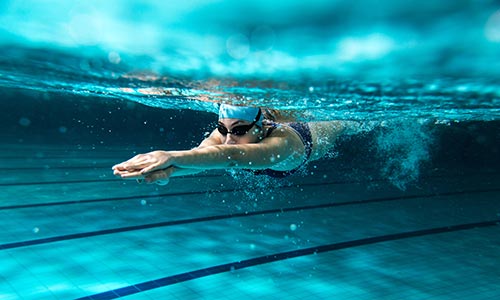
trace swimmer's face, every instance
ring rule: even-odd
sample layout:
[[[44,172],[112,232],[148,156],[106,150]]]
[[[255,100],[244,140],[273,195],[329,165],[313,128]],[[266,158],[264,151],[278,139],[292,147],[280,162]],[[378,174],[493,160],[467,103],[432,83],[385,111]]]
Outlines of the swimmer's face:
[[[262,130],[259,126],[254,125],[249,128],[247,127],[253,123],[243,120],[228,118],[223,119],[219,119],[218,126],[219,124],[219,131],[221,138],[223,144],[243,144],[256,143],[260,142],[261,138],[261,134]],[[237,134],[239,133],[245,133],[243,134]]]

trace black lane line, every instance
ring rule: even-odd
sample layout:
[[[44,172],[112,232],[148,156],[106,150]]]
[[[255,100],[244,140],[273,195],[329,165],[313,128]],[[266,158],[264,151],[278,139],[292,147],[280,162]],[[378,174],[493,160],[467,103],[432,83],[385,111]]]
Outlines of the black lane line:
[[[130,151],[122,150],[114,151],[110,150],[100,151],[107,153],[104,156],[101,152],[98,157],[90,155],[89,156],[89,152],[96,151],[92,149],[86,149],[78,151],[69,150],[70,152],[66,153],[62,153],[56,150],[38,150],[44,153],[44,155],[38,156],[34,155],[34,151],[31,149],[27,150],[19,149],[13,149],[6,151],[3,148],[2,152],[16,152],[15,156],[11,154],[7,155],[0,155],[0,160],[41,160],[39,159],[48,160],[54,160],[58,159],[65,160],[79,160],[83,159],[92,160],[109,160],[115,162],[120,161],[120,157],[117,158],[117,154],[123,156],[122,160],[123,159],[129,158],[140,153],[146,153],[147,151],[143,152],[131,153]]]
[[[67,184],[92,183],[112,182],[123,181],[123,179],[115,178],[117,179],[111,178],[113,179],[103,179],[81,180],[55,181],[29,182],[8,182],[0,183],[0,186],[13,186],[34,185]],[[218,174],[199,174],[194,176],[192,175],[185,176],[184,178],[207,178],[220,177],[226,175],[223,173]],[[92,167],[86,166],[84,167],[60,167],[63,168],[77,168],[75,169],[91,168],[96,170],[101,169],[109,169],[109,167]],[[427,176],[423,176],[419,179],[426,179],[443,178],[443,175],[435,175],[431,174]],[[482,172],[473,175],[495,175],[499,174],[495,171],[491,171],[489,172]],[[361,181],[362,182],[388,181],[380,176],[379,178],[374,178],[369,181]],[[0,170],[0,175],[4,171],[10,170],[9,172],[17,170],[20,170],[20,168],[4,168]],[[319,174],[327,172],[329,170],[320,170],[316,169],[312,172]],[[459,176],[454,177],[464,177],[471,174],[459,174]],[[360,181],[350,180],[346,183],[355,183]],[[26,170],[30,169],[33,170],[33,168],[25,168],[22,170]],[[52,167],[48,169],[55,169],[59,168]],[[37,170],[44,168],[35,168]]]
[[[142,230],[160,227],[165,227],[185,224],[189,224],[227,219],[270,214],[282,213],[305,210],[309,210],[344,206],[362,204],[387,202],[391,201],[404,200],[418,198],[428,198],[461,194],[468,194],[466,193],[446,193],[446,194],[426,196],[417,195],[404,197],[390,197],[366,200],[357,200],[335,203],[328,203],[295,207],[285,208],[279,208],[266,210],[211,216],[160,222],[101,230],[45,238],[2,244],[0,244],[0,251],[10,249],[37,245],[82,238],[132,231],[137,230]],[[481,193],[489,191],[476,191],[475,193]]]
[[[208,193],[217,193],[230,192],[243,191],[244,187],[239,189],[229,189],[208,191],[173,193],[169,193],[154,195],[144,195],[120,197],[93,199],[71,200],[67,201],[43,203],[24,204],[16,205],[0,206],[0,210],[27,208],[50,206],[66,205],[99,202],[126,200],[131,200],[147,198],[152,198],[173,196],[192,195]],[[297,183],[292,183],[288,186],[281,187],[282,189],[293,188],[300,186],[302,187],[313,186],[320,186],[338,184],[374,183],[375,182],[386,181],[381,179],[374,179],[370,181],[359,181],[351,180],[327,182],[299,184]],[[207,174],[207,175],[192,177],[195,178],[204,178],[225,176],[222,174]],[[105,182],[117,181],[110,179]],[[4,184],[0,184],[1,187]],[[495,189],[489,190],[494,191]]]
[[[277,253],[249,259],[214,266],[197,270],[160,278],[92,295],[79,298],[75,300],[106,300],[119,298],[130,295],[187,281],[222,273],[283,260],[303,256],[368,245],[385,242],[436,234],[494,226],[499,225],[499,220],[474,223],[462,224],[421,230],[404,232],[349,241],[330,244],[313,247],[290,251]]]
[[[20,182],[4,183],[0,183],[0,186],[9,186],[42,185],[52,185],[69,184],[92,183],[101,183],[106,182],[104,183],[113,182],[124,182],[124,179],[117,178],[113,178],[110,175],[111,179],[102,179],[82,180],[78,180],[56,181],[34,182]],[[212,175],[201,175],[194,177],[195,176],[189,177],[185,177],[188,178],[202,178],[219,177],[223,175],[218,175],[214,174]]]
[[[84,160],[84,159],[92,161],[93,160],[101,160],[99,161],[108,160],[111,162],[117,162],[116,156],[111,155],[109,156],[104,156],[100,155],[99,157],[91,156],[86,157],[82,156],[77,153],[70,153],[67,155],[62,154],[58,155],[52,154],[39,157],[33,156],[33,152],[26,152],[26,155],[22,156],[0,156],[0,160],[11,160],[9,161],[16,160],[24,161],[31,160],[69,160],[67,161],[76,160]],[[83,150],[82,153],[86,153]]]
[[[31,167],[11,167],[1,168],[0,173],[5,172],[17,171],[30,170],[48,170],[46,171],[55,170],[76,169],[110,169],[110,168],[107,164],[106,166],[96,165],[92,166],[86,165],[82,166],[50,166],[47,168],[43,167],[45,166]]]
[[[69,184],[92,183],[97,183],[120,182],[124,182],[124,180],[119,178],[111,178],[109,179],[103,179],[81,180],[54,181],[36,182],[18,182],[4,183],[0,183],[0,186],[13,186],[46,185],[52,185]],[[369,181],[357,181],[353,180],[349,181],[344,181],[328,182],[326,184],[339,183],[345,184],[346,183],[370,183],[378,181],[386,181],[382,179],[374,179]],[[225,174],[211,174],[209,175],[204,175],[184,177],[185,178],[197,179],[222,177]],[[307,183],[302,185],[308,185]],[[132,179],[128,181],[133,181]],[[321,183],[322,184],[326,183]]]
[[[76,180],[58,181],[36,182],[22,182],[4,183],[0,183],[0,186],[23,186],[38,185],[67,184],[91,183],[106,182],[114,182],[123,181],[123,179],[121,179],[115,178],[117,179],[111,178],[113,179],[109,179],[87,180]]]
[[[73,200],[60,202],[46,203],[25,204],[5,206],[0,207],[0,210],[4,210],[24,208],[29,208],[49,206],[67,205],[74,204],[93,203],[113,201],[130,200],[145,199],[166,197],[175,196],[182,196],[197,195],[211,193],[233,192],[238,191],[233,189],[227,189],[229,190],[207,191],[187,192],[177,193],[172,193],[152,195],[132,196],[119,197],[107,198],[96,199],[80,200]]]
[[[49,206],[53,206],[88,203],[113,201],[128,200],[134,200],[148,198],[156,198],[174,196],[181,196],[196,195],[210,193],[224,193],[231,192],[244,191],[246,188],[238,188],[236,189],[228,189],[208,190],[192,192],[167,193],[163,194],[151,195],[144,195],[132,196],[107,198],[91,199],[73,200],[57,202],[40,203],[24,204],[4,206],[0,206],[0,210],[16,209],[23,208],[29,208]],[[297,184],[293,184],[289,186],[285,186],[281,187],[282,189],[291,188],[295,188],[299,186],[303,187],[308,186],[317,186],[328,185],[341,184],[364,183],[372,183],[377,181],[373,181],[368,182],[350,181],[341,181],[329,182],[317,183]],[[215,176],[221,176],[219,175],[212,175]]]

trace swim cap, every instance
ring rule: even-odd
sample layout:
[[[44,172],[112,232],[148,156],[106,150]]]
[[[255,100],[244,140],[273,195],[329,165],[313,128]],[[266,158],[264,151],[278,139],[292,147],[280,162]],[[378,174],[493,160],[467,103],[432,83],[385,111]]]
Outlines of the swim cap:
[[[219,119],[230,118],[242,120],[250,122],[254,122],[260,110],[261,109],[257,107],[235,106],[227,104],[221,104],[219,111]],[[256,125],[262,127],[262,123],[263,117],[261,113],[259,120],[257,120]]]

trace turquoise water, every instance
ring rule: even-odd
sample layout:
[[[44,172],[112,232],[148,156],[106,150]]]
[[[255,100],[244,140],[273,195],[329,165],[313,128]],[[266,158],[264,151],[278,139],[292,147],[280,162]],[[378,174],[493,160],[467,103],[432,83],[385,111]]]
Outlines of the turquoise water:
[[[500,279],[498,229],[500,210],[500,8],[495,1],[331,1],[4,1],[0,3],[0,138],[0,211],[2,230],[0,234],[0,299],[276,299],[497,299]],[[327,157],[309,164],[302,173],[282,181],[238,171],[214,171],[173,179],[168,186],[139,185],[112,177],[111,166],[136,154],[157,149],[186,149],[196,146],[214,126],[218,103],[223,102],[272,107],[303,121],[344,120],[360,124],[336,141]]]
[[[499,99],[500,42],[498,6],[492,1],[443,1],[438,4],[410,2],[404,3],[360,1],[355,5],[340,1],[287,2],[193,1],[161,3],[157,1],[102,2],[97,1],[75,2],[44,1],[35,3],[4,0],[0,17],[1,71],[0,86],[126,100],[163,108],[181,108],[214,111],[213,101],[242,102],[286,110],[308,110],[307,119],[335,119],[380,120],[403,117],[449,120],[494,120],[499,118]]]

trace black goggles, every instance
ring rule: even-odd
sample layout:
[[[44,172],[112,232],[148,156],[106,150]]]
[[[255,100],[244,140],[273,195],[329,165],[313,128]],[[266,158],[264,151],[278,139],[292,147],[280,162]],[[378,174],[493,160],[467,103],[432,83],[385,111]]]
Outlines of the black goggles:
[[[241,125],[233,127],[232,130],[228,130],[225,126],[219,123],[217,128],[220,134],[224,135],[225,137],[228,133],[237,136],[242,136],[248,133],[253,126],[258,122],[261,116],[261,111],[260,108],[256,117],[252,123],[247,125]]]

